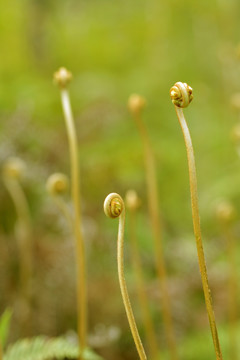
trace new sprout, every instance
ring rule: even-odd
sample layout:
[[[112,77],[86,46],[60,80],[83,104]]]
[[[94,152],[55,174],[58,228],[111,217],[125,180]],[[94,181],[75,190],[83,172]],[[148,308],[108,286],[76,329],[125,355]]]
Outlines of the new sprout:
[[[107,216],[114,219],[119,217],[119,223],[117,243],[117,254],[118,272],[120,287],[124,305],[126,312],[129,324],[132,334],[139,356],[141,360],[146,360],[146,355],[140,338],[132,309],[127,289],[124,272],[124,238],[125,216],[125,207],[124,202],[120,195],[116,193],[110,193],[106,198],[104,202],[104,211]]]
[[[175,110],[182,130],[187,151],[188,164],[189,170],[190,190],[191,196],[192,214],[194,231],[195,235],[198,255],[199,265],[201,275],[204,294],[209,320],[213,341],[217,360],[221,360],[222,357],[216,325],[214,312],[213,310],[211,294],[209,286],[205,259],[202,241],[199,212],[197,190],[197,181],[195,161],[192,143],[190,134],[183,112],[182,108],[187,107],[193,98],[192,92],[192,88],[185,83],[177,82],[170,90],[170,96],[172,101],[175,106]]]
[[[82,352],[86,345],[87,321],[87,293],[86,282],[85,249],[82,234],[82,230],[80,204],[79,177],[78,146],[75,126],[71,107],[68,89],[67,87],[72,78],[72,74],[65,68],[60,68],[54,75],[54,81],[59,86],[63,110],[66,126],[69,143],[71,172],[71,184],[72,200],[74,208],[74,230],[76,242],[77,287],[78,324],[78,331],[79,343],[81,351],[81,358],[82,356]]]

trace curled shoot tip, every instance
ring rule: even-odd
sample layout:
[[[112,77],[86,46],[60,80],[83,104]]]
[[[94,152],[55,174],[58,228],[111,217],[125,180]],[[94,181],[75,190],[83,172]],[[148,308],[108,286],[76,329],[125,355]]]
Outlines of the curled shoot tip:
[[[110,193],[106,198],[104,202],[104,212],[106,216],[111,218],[115,218],[119,217],[124,209],[124,202],[122,198],[119,194],[115,193]]]
[[[24,161],[16,157],[9,157],[5,162],[3,166],[3,174],[6,178],[11,179],[9,178],[19,180],[22,178],[26,168]]]
[[[68,192],[69,186],[69,181],[68,177],[64,174],[60,173],[55,173],[51,175],[50,175],[47,181],[46,186],[47,190],[50,195],[63,195]]]
[[[56,84],[62,89],[66,88],[69,83],[71,82],[72,78],[72,73],[69,71],[64,67],[60,67],[58,71],[55,72],[53,76],[54,82]]]
[[[183,108],[187,107],[193,99],[192,89],[188,84],[180,82],[177,82],[170,90],[170,96],[172,101],[174,105],[178,107]]]

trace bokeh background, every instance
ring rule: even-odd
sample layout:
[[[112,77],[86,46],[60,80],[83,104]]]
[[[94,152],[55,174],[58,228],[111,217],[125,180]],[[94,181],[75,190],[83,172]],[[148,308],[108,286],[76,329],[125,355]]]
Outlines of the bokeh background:
[[[53,86],[52,75],[60,66],[65,66],[74,74],[70,90],[79,143],[79,158],[81,169],[82,212],[87,253],[89,304],[89,340],[94,349],[107,359],[129,359],[137,356],[124,311],[117,278],[116,253],[117,222],[106,219],[101,207],[106,194],[114,191],[124,196],[128,189],[136,189],[142,201],[137,220],[137,232],[146,282],[146,288],[163,360],[169,358],[162,320],[160,294],[154,267],[152,234],[148,214],[142,145],[134,123],[127,109],[127,101],[130,93],[139,93],[147,99],[147,106],[143,116],[155,154],[163,228],[165,257],[169,276],[168,280],[178,349],[181,359],[209,359],[214,357],[198,266],[192,224],[186,152],[180,128],[169,95],[169,89],[177,81],[186,82],[193,87],[194,101],[185,112],[192,135],[196,158],[202,231],[216,316],[225,359],[229,353],[228,285],[229,275],[226,240],[216,219],[214,207],[220,199],[226,199],[234,205],[237,214],[232,226],[236,241],[236,258],[239,266],[240,202],[240,162],[237,143],[232,141],[231,132],[240,119],[240,104],[233,95],[240,91],[240,2],[236,0],[189,1],[161,0],[81,0],[56,1],[50,0],[13,0],[0,3],[0,160],[2,165],[9,156],[17,156],[25,161],[27,169],[23,185],[31,210],[32,217],[35,272],[31,332],[27,333],[20,325],[17,304],[19,288],[19,257],[14,230],[16,219],[15,209],[2,181],[0,189],[0,312],[10,305],[14,310],[9,341],[14,341],[20,337],[41,334],[55,336],[76,330],[74,252],[74,242],[68,225],[45,190],[45,183],[51,173],[59,171],[69,174],[69,152],[58,87]],[[140,332],[145,343],[142,319],[136,294],[136,281],[130,260],[127,221],[126,238],[126,274],[133,306]]]

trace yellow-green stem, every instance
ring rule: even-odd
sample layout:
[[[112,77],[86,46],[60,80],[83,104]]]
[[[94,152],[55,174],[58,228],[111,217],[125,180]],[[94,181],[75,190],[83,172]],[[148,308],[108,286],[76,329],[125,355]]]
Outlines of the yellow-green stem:
[[[230,329],[229,334],[230,356],[230,360],[236,360],[238,357],[238,349],[237,351],[238,346],[237,327],[236,329],[237,323],[238,312],[237,310],[238,306],[237,302],[238,294],[238,281],[237,277],[238,271],[236,261],[236,240],[234,235],[232,231],[231,225],[229,223],[224,225],[223,229],[227,243],[227,251],[229,267],[229,288],[228,295],[229,293],[228,305],[229,319]]]
[[[159,356],[159,352],[156,335],[155,333],[153,321],[151,316],[147,298],[145,290],[145,286],[144,281],[139,252],[136,236],[136,214],[135,209],[129,209],[129,221],[130,235],[131,251],[132,261],[136,276],[137,288],[137,292],[138,296],[144,323],[145,331],[150,353],[151,359],[156,360]]]
[[[3,360],[3,351],[2,346],[0,341],[0,360]]]
[[[64,200],[63,200],[61,196],[57,195],[53,195],[54,200],[56,204],[66,220],[71,230],[74,226],[74,220],[72,214],[71,214],[69,209],[67,205]]]
[[[78,334],[81,353],[82,358],[82,352],[86,345],[87,321],[87,302],[86,275],[85,255],[85,251],[83,239],[81,231],[81,221],[80,202],[79,179],[78,152],[77,154],[77,140],[75,127],[72,113],[68,91],[63,87],[61,90],[61,97],[63,109],[66,125],[69,143],[70,150],[71,172],[71,185],[72,199],[74,207],[74,230],[76,242],[76,253],[77,275],[77,294],[78,316]]]
[[[163,252],[162,237],[162,231],[160,223],[160,214],[158,202],[158,198],[157,179],[153,153],[151,147],[148,135],[144,125],[141,119],[140,112],[136,112],[134,118],[140,133],[144,149],[144,157],[148,198],[149,211],[152,228],[155,251],[155,261],[161,292],[162,307],[163,313],[163,319],[166,331],[167,340],[172,360],[178,360],[176,343],[171,312],[169,290],[168,290],[166,270]]]
[[[33,267],[31,234],[32,232],[30,214],[28,203],[22,188],[17,179],[14,178],[4,177],[5,186],[6,186],[14,204],[17,213],[17,217],[16,234],[20,255],[20,277],[21,289],[23,297],[30,303],[31,291],[31,284]]]
[[[120,287],[125,308],[130,327],[139,356],[141,360],[146,360],[146,355],[140,338],[134,317],[129,297],[127,289],[126,282],[124,274],[124,238],[125,216],[125,207],[124,207],[121,214],[119,218],[118,243],[117,248],[118,246],[117,255],[118,267],[118,271]]]
[[[197,181],[196,172],[195,161],[192,143],[190,133],[182,109],[175,105],[176,113],[182,130],[187,151],[188,164],[189,170],[190,188],[191,196],[192,212],[193,224],[196,241],[198,256],[199,266],[201,275],[204,294],[209,320],[213,341],[217,360],[222,360],[222,355],[216,325],[215,317],[212,304],[212,300],[209,286],[205,259],[201,236],[200,221],[198,204],[197,187]]]

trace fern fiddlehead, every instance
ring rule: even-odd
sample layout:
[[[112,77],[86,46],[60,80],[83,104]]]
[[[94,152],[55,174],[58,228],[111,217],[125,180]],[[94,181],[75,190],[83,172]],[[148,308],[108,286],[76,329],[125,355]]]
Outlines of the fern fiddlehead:
[[[125,207],[124,202],[120,195],[116,193],[110,193],[106,198],[104,202],[104,211],[107,216],[113,219],[119,218],[119,223],[117,243],[117,252],[118,274],[120,287],[124,305],[126,312],[129,324],[132,334],[139,356],[141,360],[146,360],[146,355],[140,338],[134,316],[129,297],[124,273],[124,238],[125,216]]]

